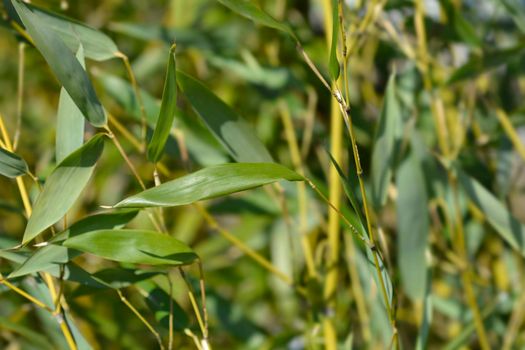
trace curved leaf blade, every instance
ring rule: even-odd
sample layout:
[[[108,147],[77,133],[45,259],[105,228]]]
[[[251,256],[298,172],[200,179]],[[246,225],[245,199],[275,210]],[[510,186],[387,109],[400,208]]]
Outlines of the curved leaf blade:
[[[136,230],[97,230],[66,239],[62,244],[66,247],[71,248],[96,255],[106,259],[127,263],[154,265],[172,265],[177,266],[190,264],[195,261],[198,257],[191,248],[182,242],[168,235],[152,231]]]
[[[136,208],[153,207],[165,207],[187,205],[201,200],[214,198],[272,183],[280,180],[301,181],[305,179],[290,169],[275,163],[230,163],[205,168],[193,173],[165,183],[127,198],[115,205],[114,207],[132,207]]]
[[[168,139],[172,125],[174,120],[177,100],[176,64],[175,55],[175,45],[173,45],[169,51],[169,55],[166,75],[161,105],[159,114],[153,135],[148,145],[147,154],[149,160],[155,163],[159,161],[163,153],[165,145]]]
[[[60,162],[77,149],[82,146],[84,137],[84,116],[65,89],[62,86],[60,93],[59,103],[57,115],[56,138],[56,161]],[[85,70],[84,53],[83,46],[80,45],[76,57]]]
[[[397,98],[396,93],[395,74],[391,74],[387,87],[373,149],[371,170],[372,178],[372,200],[375,206],[380,207],[386,202],[387,194],[387,190],[392,178],[392,169],[397,151],[396,146],[397,140],[399,139],[402,122],[401,113],[401,107]]]
[[[254,133],[252,128],[227,105],[199,81],[179,71],[177,73],[177,81],[184,94],[200,117],[217,139],[237,162],[273,162],[271,155]]]
[[[2,175],[10,178],[14,178],[25,174],[28,172],[28,168],[27,164],[21,157],[16,154],[6,150],[0,147],[0,175]]]
[[[262,10],[254,5],[252,1],[246,0],[217,0],[222,4],[240,15],[260,24],[283,32],[291,36],[294,40],[298,41],[296,35],[288,25],[278,21]]]
[[[34,42],[35,46],[40,51],[53,72],[59,81],[86,118],[93,126],[100,127],[105,126],[107,122],[107,117],[91,83],[87,74],[72,52],[59,36],[42,21],[40,17],[29,8],[21,0],[11,0],[17,12]]]
[[[459,169],[457,169],[458,182],[469,198],[484,214],[487,220],[490,224],[509,245],[516,250],[523,256],[525,256],[525,226],[512,215],[499,200],[476,180],[472,178]]]
[[[93,215],[84,218],[72,225],[66,230],[53,237],[49,245],[42,247],[37,250],[30,256],[14,271],[7,278],[13,278],[49,269],[68,262],[73,258],[79,254],[65,247],[54,243],[88,232],[96,230],[119,228],[126,224],[136,216],[138,212],[137,210],[125,210]]]
[[[33,212],[27,224],[22,243],[25,244],[34,238],[44,230],[62,218],[72,206],[81,193],[91,176],[97,161],[102,153],[104,145],[103,134],[98,134],[84,145],[62,161],[53,171],[48,178],[41,193],[38,197],[34,205]]]

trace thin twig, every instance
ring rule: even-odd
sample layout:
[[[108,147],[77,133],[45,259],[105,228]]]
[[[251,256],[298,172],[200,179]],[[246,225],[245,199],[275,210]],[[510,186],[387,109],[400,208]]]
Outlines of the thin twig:
[[[121,301],[131,310],[148,329],[154,336],[156,339],[158,343],[161,350],[165,349],[160,336],[160,335],[153,327],[140,313],[127,299],[122,293],[120,289],[116,289],[116,291]]]

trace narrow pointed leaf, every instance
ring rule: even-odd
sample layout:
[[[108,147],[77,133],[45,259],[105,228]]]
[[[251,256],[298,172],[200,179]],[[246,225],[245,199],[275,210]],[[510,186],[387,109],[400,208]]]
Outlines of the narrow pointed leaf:
[[[149,160],[153,162],[158,162],[163,154],[164,148],[170,134],[175,115],[177,96],[176,68],[175,53],[175,46],[172,46],[169,53],[168,63],[160,111],[154,131],[153,135],[148,145],[147,154]]]
[[[44,230],[62,218],[72,206],[81,193],[90,178],[96,163],[102,153],[104,145],[104,139],[102,133],[95,136],[83,146],[66,158],[55,168],[46,181],[42,191],[38,197],[34,205],[33,212],[27,224],[23,239],[23,245],[34,238]]]
[[[410,155],[400,166],[397,173],[396,178],[398,192],[397,205],[398,239],[398,258],[402,284],[408,296],[414,300],[422,301],[425,295],[427,280],[426,248],[428,242],[429,220],[427,206],[427,198],[424,175],[421,163],[413,151]]]
[[[73,224],[66,230],[56,235],[51,241],[49,245],[42,247],[37,250],[29,257],[15,270],[7,277],[13,278],[49,269],[68,262],[73,258],[79,255],[78,253],[58,244],[52,244],[78,235],[95,230],[106,229],[120,228],[131,220],[137,215],[138,211],[134,210],[126,210],[89,216]]]
[[[75,150],[82,146],[84,137],[84,125],[85,121],[82,113],[63,87],[61,89],[57,116],[56,137],[56,161],[60,162]],[[85,70],[85,67],[83,45],[80,45],[76,57]]]
[[[373,149],[371,170],[372,178],[372,199],[374,206],[381,207],[386,202],[387,190],[392,178],[392,166],[393,168],[396,152],[396,142],[399,136],[402,123],[401,112],[399,101],[396,96],[395,74],[392,74],[388,82]]]
[[[97,61],[104,61],[115,57],[119,50],[113,40],[108,36],[102,32],[76,20],[34,5],[25,3],[26,5],[34,14],[39,16],[41,22],[50,28],[55,34],[59,36],[72,52],[76,52],[79,48],[80,44],[83,46],[86,57]],[[21,23],[13,7],[9,5],[9,0],[4,2],[7,8],[9,16]]]
[[[10,178],[14,178],[23,175],[27,173],[28,169],[26,162],[20,157],[16,154],[8,151],[0,147],[0,175],[2,175]]]
[[[64,246],[93,254],[111,260],[127,263],[155,265],[183,265],[190,264],[198,258],[191,248],[180,241],[166,234],[151,231],[137,230],[98,230],[76,236],[68,239],[63,242]]]
[[[297,41],[297,37],[290,27],[286,24],[278,21],[252,3],[254,2],[250,0],[217,0],[222,4],[238,14],[262,25],[279,30],[287,34]]]
[[[469,198],[484,214],[489,223],[510,246],[518,251],[521,255],[525,256],[525,226],[514,217],[496,197],[492,194],[477,181],[469,176],[458,168],[457,174],[459,183]]]
[[[40,51],[58,80],[63,86],[83,114],[93,126],[100,127],[106,125],[107,121],[105,113],[88,76],[72,52],[59,36],[42,21],[39,15],[35,13],[20,0],[12,0],[12,3],[31,37],[36,47]]]
[[[330,52],[329,63],[329,70],[332,80],[336,81],[339,76],[340,70],[339,63],[337,57],[337,50],[339,34],[339,27],[338,4],[338,0],[332,0],[332,32]]]
[[[164,328],[169,329],[170,307],[170,295],[150,280],[137,282],[136,287],[142,292],[141,294],[145,295],[145,301],[149,308],[154,312],[157,322]],[[177,302],[174,297],[172,301],[173,305],[173,326],[175,330],[182,330],[187,327],[189,323],[189,319],[186,313]]]
[[[283,166],[273,163],[232,163],[209,167],[149,189],[128,198],[115,205],[115,207],[164,207],[186,205],[202,200],[218,197],[272,183],[280,180],[297,181],[305,180],[302,176]]]
[[[183,92],[197,113],[218,140],[236,161],[241,162],[274,162],[268,151],[255,134],[252,128],[227,105],[200,82],[197,80],[179,71],[177,74],[177,81]]]

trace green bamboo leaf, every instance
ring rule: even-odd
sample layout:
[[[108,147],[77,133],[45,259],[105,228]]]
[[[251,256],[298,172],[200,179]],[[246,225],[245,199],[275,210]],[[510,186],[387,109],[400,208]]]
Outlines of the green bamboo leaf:
[[[340,71],[339,63],[337,57],[337,50],[339,34],[339,27],[338,4],[338,0],[332,0],[332,32],[330,53],[329,60],[329,69],[332,80],[335,81],[338,79]]]
[[[224,163],[228,161],[228,157],[217,140],[207,127],[199,123],[194,123],[192,116],[186,116],[181,110],[177,110],[176,117],[176,127],[180,128],[185,136],[187,143],[188,151],[192,158],[199,164],[204,166]],[[98,81],[105,87],[105,92],[113,98],[124,110],[130,116],[140,123],[141,117],[140,108],[134,94],[132,86],[128,81],[112,75],[106,72],[101,72],[96,75]],[[141,94],[146,112],[148,126],[153,129],[155,127],[160,110],[160,103],[146,91],[142,89]],[[165,149],[166,153],[170,142],[175,142],[172,136],[169,136]]]
[[[305,179],[290,169],[275,163],[230,163],[205,168],[193,173],[165,183],[127,198],[115,205],[115,207],[133,207],[137,208],[148,207],[164,207],[186,205],[202,200],[218,197],[272,183],[280,180],[301,181]]]
[[[518,0],[498,0],[498,2],[502,4],[508,15],[511,16],[516,25],[522,33],[525,33],[525,10],[522,3]]]
[[[222,4],[240,15],[260,24],[271,28],[276,29],[285,33],[292,37],[295,41],[299,41],[291,28],[286,24],[278,21],[262,10],[252,3],[254,2],[250,0],[217,0]]]
[[[81,193],[90,178],[96,163],[102,153],[104,145],[103,134],[98,134],[85,144],[62,161],[57,166],[49,176],[42,191],[38,197],[34,205],[33,212],[27,224],[22,243],[25,244],[34,238],[44,230],[62,218],[74,203]]]
[[[107,122],[106,115],[91,83],[88,76],[72,52],[59,36],[42,21],[40,16],[35,13],[20,0],[11,0],[17,12],[34,42],[35,46],[41,52],[51,69],[70,96],[86,118],[93,126],[100,127],[105,126]]]
[[[228,106],[201,83],[197,80],[179,71],[177,73],[177,82],[185,95],[197,113],[210,130],[230,154],[237,162],[274,162],[268,151],[254,133],[251,127]]]
[[[113,289],[122,289],[140,282],[154,277],[160,273],[156,272],[148,272],[136,269],[122,268],[113,268],[103,269],[91,274],[88,279],[79,282],[83,284],[74,290],[74,297],[78,297],[95,293],[102,290]]]
[[[10,178],[14,178],[25,174],[29,171],[26,163],[21,157],[14,153],[8,151],[0,147],[0,175],[2,175]]]
[[[128,81],[105,71],[95,71],[94,76],[104,89],[104,93],[108,95],[115,100],[125,113],[132,117],[137,121],[141,121],[141,111],[132,86]],[[148,92],[140,88],[140,93],[142,98],[146,114],[146,119],[147,125],[153,128],[156,124],[160,109],[158,101]]]
[[[80,254],[56,243],[75,236],[88,232],[96,230],[119,228],[133,219],[137,214],[138,210],[125,210],[123,211],[117,211],[109,213],[98,214],[86,217],[70,226],[68,229],[56,235],[50,242],[51,244],[42,247],[38,249],[30,256],[14,271],[7,278],[13,278],[53,268],[61,264],[64,264]]]
[[[170,295],[151,280],[137,282],[136,286],[140,292],[144,295],[146,303],[150,309],[154,312],[157,323],[166,329],[169,329],[170,307]],[[173,329],[181,331],[189,325],[189,319],[186,313],[172,296],[173,312]]]
[[[474,27],[466,20],[464,16],[454,4],[449,0],[439,2],[443,7],[443,9],[453,28],[458,37],[464,42],[474,47],[480,47],[482,44],[482,40],[478,36]]]
[[[469,198],[484,214],[489,223],[510,246],[518,251],[521,255],[525,256],[525,226],[516,219],[494,195],[485,188],[477,181],[469,176],[461,170],[457,169],[458,182]]]
[[[400,137],[402,125],[401,107],[397,98],[396,93],[395,73],[390,76],[386,90],[384,100],[374,144],[372,156],[371,175],[372,173],[372,199],[374,206],[379,207],[385,204],[387,196],[387,190],[392,178],[392,170],[397,150],[397,141]]]
[[[60,93],[59,103],[57,115],[56,138],[56,161],[60,162],[75,150],[82,146],[84,138],[84,116],[65,89],[62,86]],[[83,46],[80,45],[76,57],[85,70],[84,53]]]
[[[98,230],[79,235],[68,239],[63,242],[64,246],[93,254],[111,260],[127,263],[155,265],[175,265],[177,266],[191,264],[198,258],[191,248],[182,242],[168,235],[157,232],[141,230]]]
[[[76,20],[31,4],[25,4],[33,13],[39,17],[41,22],[43,23],[57,35],[59,36],[72,52],[77,52],[81,44],[84,49],[85,57],[98,61],[102,61],[115,58],[119,51],[113,40],[108,36],[102,32]],[[4,1],[4,4],[7,4],[7,10],[10,16],[22,24],[17,17],[14,8],[10,6],[9,2]]]
[[[427,281],[426,249],[428,242],[429,221],[427,205],[427,199],[425,180],[421,162],[414,150],[399,167],[396,177],[396,182],[398,193],[397,204],[398,246],[398,259],[402,284],[407,295],[414,300],[422,301],[425,296]]]
[[[149,160],[155,163],[159,161],[163,153],[165,145],[169,137],[172,125],[174,120],[177,100],[176,64],[175,57],[175,45],[173,45],[170,50],[164,87],[160,111],[154,131],[153,135],[148,145],[147,154]]]

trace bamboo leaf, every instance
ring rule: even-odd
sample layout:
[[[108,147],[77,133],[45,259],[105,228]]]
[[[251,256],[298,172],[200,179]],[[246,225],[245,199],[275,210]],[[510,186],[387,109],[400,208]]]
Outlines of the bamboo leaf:
[[[104,145],[104,141],[102,133],[95,136],[83,146],[64,159],[53,171],[48,178],[42,191],[35,202],[33,212],[27,224],[22,243],[25,244],[34,238],[44,230],[62,218],[74,203],[81,193],[90,178],[96,163],[102,153]]]
[[[288,25],[278,21],[262,10],[253,4],[253,2],[249,0],[217,0],[222,4],[238,14],[262,25],[272,28],[276,29],[285,33],[292,37],[296,41],[298,41],[296,35]]]
[[[205,168],[193,173],[146,190],[138,194],[127,198],[115,205],[115,207],[133,207],[137,208],[148,207],[164,207],[186,205],[202,200],[218,197],[272,183],[280,180],[297,181],[305,180],[302,176],[283,166],[273,163],[230,163]]]
[[[170,131],[174,120],[177,100],[176,64],[175,57],[175,45],[173,45],[170,50],[164,87],[160,111],[154,131],[153,135],[148,145],[147,154],[149,160],[153,162],[158,162],[162,155],[166,143],[170,134]]]
[[[57,34],[42,21],[39,15],[35,13],[20,0],[12,0],[12,3],[39,51],[41,52],[53,72],[59,81],[86,118],[93,126],[100,127],[105,126],[107,122],[106,115],[91,83],[88,76],[72,52]]]
[[[62,86],[60,93],[59,103],[57,115],[56,138],[56,161],[60,162],[75,150],[82,146],[84,138],[84,116],[65,89]],[[85,70],[84,53],[83,46],[80,45],[76,57]]]
[[[191,248],[180,241],[166,234],[151,231],[139,230],[98,230],[79,235],[68,239],[63,242],[63,246],[93,254],[111,260],[127,263],[155,265],[185,265],[190,264],[198,258]]]
[[[58,234],[51,240],[49,245],[42,247],[37,250],[30,256],[15,270],[7,277],[13,278],[49,269],[68,262],[80,254],[56,243],[81,234],[95,230],[106,229],[120,228],[131,220],[137,215],[138,211],[134,210],[126,210],[89,216],[73,224],[66,230]]]
[[[0,175],[2,175],[10,178],[14,178],[25,174],[29,171],[26,163],[21,157],[14,153],[8,151],[0,147]]]
[[[421,162],[416,155],[415,150],[407,157],[400,166],[396,177],[396,181],[398,193],[397,203],[398,241],[398,260],[403,288],[411,299],[422,301],[425,296],[427,281],[426,249],[427,245],[429,226],[429,220],[427,206],[427,199],[425,180]]]
[[[102,32],[76,20],[34,5],[25,3],[26,5],[33,13],[39,17],[40,21],[55,33],[67,46],[73,52],[77,52],[82,45],[86,57],[98,61],[102,61],[114,58],[119,51],[113,40],[108,36]],[[10,16],[22,24],[15,11],[8,1],[4,1]]]
[[[202,84],[197,80],[179,71],[177,73],[177,82],[185,95],[199,116],[218,140],[237,162],[274,162],[268,151],[255,134],[252,128],[227,105]]]
[[[525,256],[525,226],[516,219],[494,195],[485,188],[477,181],[469,176],[461,170],[457,169],[458,182],[469,198],[484,214],[489,223],[510,246],[518,251],[521,255]]]
[[[170,303],[170,295],[150,280],[144,280],[146,281],[141,281],[136,285],[143,295],[144,295],[146,303],[150,309],[154,312],[156,321],[164,328],[169,329]],[[173,328],[180,331],[187,327],[189,323],[189,319],[186,313],[177,302],[174,297],[172,301],[173,305]]]
[[[337,50],[339,34],[339,28],[338,5],[338,0],[332,0],[332,32],[330,52],[329,63],[329,69],[332,80],[335,81],[338,79],[340,71],[339,63],[337,57]]]
[[[387,192],[392,176],[392,170],[397,150],[396,142],[399,138],[402,124],[401,107],[396,95],[396,91],[395,74],[391,74],[386,90],[384,100],[374,144],[372,156],[371,174],[372,178],[372,201],[376,207],[380,207],[385,204],[387,196]]]

